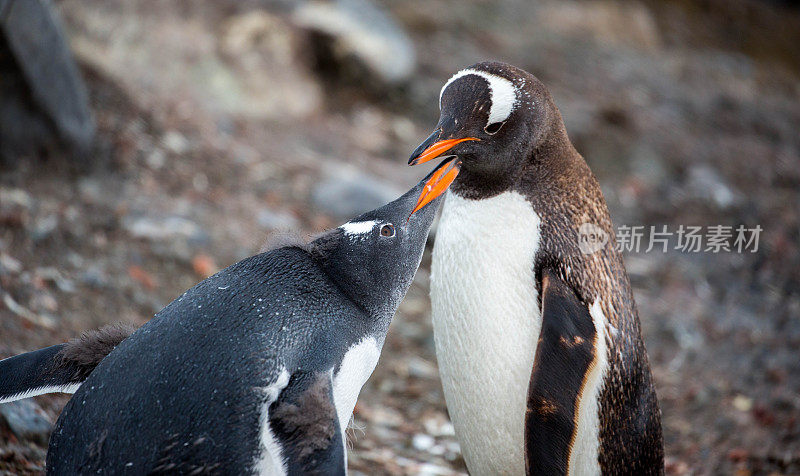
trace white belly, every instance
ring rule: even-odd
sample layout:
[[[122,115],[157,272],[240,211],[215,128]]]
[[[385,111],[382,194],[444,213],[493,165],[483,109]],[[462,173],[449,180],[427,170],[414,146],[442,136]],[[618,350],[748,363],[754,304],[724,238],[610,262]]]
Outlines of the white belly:
[[[507,192],[489,199],[467,200],[448,192],[437,232],[432,261],[431,289],[432,315],[437,356],[447,405],[469,470],[473,475],[496,474],[524,474],[524,422],[528,387],[541,323],[534,277],[534,258],[539,245],[539,217],[525,198],[516,192]]]

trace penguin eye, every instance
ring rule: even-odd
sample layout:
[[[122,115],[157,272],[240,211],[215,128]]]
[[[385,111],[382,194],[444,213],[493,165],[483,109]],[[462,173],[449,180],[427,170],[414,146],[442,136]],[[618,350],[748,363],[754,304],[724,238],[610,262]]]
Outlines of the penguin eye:
[[[485,132],[492,135],[498,132],[504,124],[506,122],[502,121],[504,122],[495,122],[490,124],[485,127]]]
[[[381,228],[380,232],[381,236],[388,237],[393,237],[395,234],[395,230],[392,224],[386,224],[381,227]]]

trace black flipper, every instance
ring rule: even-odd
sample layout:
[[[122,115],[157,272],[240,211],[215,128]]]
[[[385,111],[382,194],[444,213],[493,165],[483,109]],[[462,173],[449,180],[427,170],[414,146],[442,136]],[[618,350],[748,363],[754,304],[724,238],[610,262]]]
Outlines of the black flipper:
[[[576,413],[584,379],[594,358],[595,329],[588,307],[581,302],[571,287],[552,270],[546,268],[542,273],[542,325],[528,392],[528,400],[525,424],[525,454],[527,475],[560,475],[567,474],[572,441],[575,430]]]
[[[287,474],[292,475],[346,475],[346,463],[344,441],[333,400],[331,374],[323,372],[295,373],[276,401],[271,406],[269,412],[270,427],[280,442]]]
[[[101,360],[134,331],[133,327],[125,325],[110,325],[97,330],[84,333],[81,337],[62,344],[52,346],[0,360],[0,404],[47,393],[74,393],[80,385],[91,373]]]
[[[57,364],[59,360],[58,355],[67,344],[60,344],[11,357],[0,361],[0,404],[46,393],[62,392],[67,393],[74,393],[81,381],[74,373],[68,369],[60,368]]]

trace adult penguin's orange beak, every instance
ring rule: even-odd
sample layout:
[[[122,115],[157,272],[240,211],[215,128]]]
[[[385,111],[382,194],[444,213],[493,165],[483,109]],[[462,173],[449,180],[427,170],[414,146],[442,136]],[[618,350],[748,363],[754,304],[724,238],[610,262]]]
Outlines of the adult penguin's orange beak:
[[[445,192],[455,179],[460,169],[461,161],[456,155],[440,164],[428,180],[425,185],[412,214],[432,201]],[[469,137],[458,139],[450,139],[437,141],[441,131],[436,131],[425,140],[414,152],[409,160],[409,165],[418,165],[440,157],[453,148],[457,144],[467,141],[478,141],[481,139]]]

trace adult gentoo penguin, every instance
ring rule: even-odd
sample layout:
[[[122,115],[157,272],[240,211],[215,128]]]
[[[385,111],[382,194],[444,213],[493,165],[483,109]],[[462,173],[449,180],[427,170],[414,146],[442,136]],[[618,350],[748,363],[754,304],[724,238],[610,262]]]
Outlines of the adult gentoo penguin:
[[[542,83],[530,73],[504,63],[486,62],[458,71],[443,87],[440,94],[440,118],[434,133],[410,156],[411,165],[448,155],[447,163],[429,182],[419,200],[420,205],[441,195],[451,183],[437,231],[432,260],[431,295],[435,344],[447,406],[471,474],[658,474],[664,471],[660,413],[629,281],[620,254],[615,250],[612,223],[597,180],[568,138],[560,113]],[[598,250],[581,245],[581,232],[592,231],[612,238]]]
[[[58,377],[57,386],[66,381],[79,386],[60,416],[50,440],[47,462],[48,474],[163,474],[345,474],[346,456],[343,436],[360,390],[375,367],[391,319],[410,284],[420,262],[429,228],[436,211],[433,205],[411,215],[423,186],[423,181],[402,197],[324,234],[309,243],[282,247],[242,260],[198,284],[163,309],[154,318],[115,346],[89,373],[88,378]],[[23,369],[25,359],[37,369],[49,361],[62,365],[53,355],[25,355],[3,370]],[[31,371],[26,385],[38,389],[50,371]],[[19,383],[13,391],[22,396]]]

